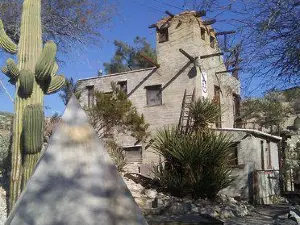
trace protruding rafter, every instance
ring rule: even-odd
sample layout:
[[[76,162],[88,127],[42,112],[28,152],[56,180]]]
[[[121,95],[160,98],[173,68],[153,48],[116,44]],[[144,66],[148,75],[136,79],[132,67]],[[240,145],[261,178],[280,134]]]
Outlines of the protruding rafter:
[[[221,53],[217,53],[206,55],[200,56],[200,59],[204,59],[208,58],[213,57],[224,55],[224,53],[220,52]]]
[[[198,57],[194,57],[187,53],[187,52],[180,48],[179,51],[186,57],[191,61],[189,62],[193,62],[194,63],[197,58]]]
[[[234,68],[234,69],[223,71],[219,71],[215,73],[216,75],[219,74],[226,73],[230,73],[235,72],[240,70],[240,68]]]
[[[215,35],[218,36],[223,35],[227,35],[236,33],[236,31],[232,30],[230,31],[226,31],[218,32],[217,31]]]
[[[210,20],[206,20],[202,22],[204,24],[202,25],[208,26],[206,25],[211,25],[215,23],[216,23],[216,19],[208,19]]]
[[[160,66],[160,64],[156,63],[154,60],[147,56],[141,53],[139,55],[144,59],[149,62],[149,63],[153,65],[157,68],[161,67]]]

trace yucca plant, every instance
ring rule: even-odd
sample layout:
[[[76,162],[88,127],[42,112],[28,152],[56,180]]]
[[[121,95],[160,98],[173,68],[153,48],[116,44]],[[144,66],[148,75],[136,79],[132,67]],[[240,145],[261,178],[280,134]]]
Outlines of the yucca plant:
[[[221,115],[219,106],[209,100],[203,99],[199,99],[191,104],[190,108],[192,123],[188,133],[182,134],[175,127],[165,128],[157,132],[153,140],[152,147],[164,158],[164,162],[155,173],[161,184],[164,190],[169,192],[173,195],[181,197],[204,198],[214,199],[218,192],[229,185],[234,180],[231,176],[231,170],[229,166],[233,146],[229,136],[224,134],[217,133],[209,129],[209,124],[215,122],[217,118]]]
[[[157,178],[161,181],[161,184],[165,190],[171,192],[173,195],[182,197],[185,196],[189,196],[195,198],[203,197],[213,199],[220,190],[226,187],[231,183],[232,179],[230,175],[231,171],[228,165],[230,158],[232,146],[229,136],[222,134],[218,134],[212,131],[202,132],[197,131],[189,134],[178,134],[175,128],[166,128],[158,132],[154,140],[153,147],[165,160],[165,165],[161,169],[156,171]]]
[[[193,122],[191,128],[193,130],[203,129],[207,129],[210,123],[215,123],[221,115],[221,110],[218,104],[214,104],[216,103],[210,101],[209,99],[199,98],[199,99],[191,103],[190,107],[189,108],[191,116]]]

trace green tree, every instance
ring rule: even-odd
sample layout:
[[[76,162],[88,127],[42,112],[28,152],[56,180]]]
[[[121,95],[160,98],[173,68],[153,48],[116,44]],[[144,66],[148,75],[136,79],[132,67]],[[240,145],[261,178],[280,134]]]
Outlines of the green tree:
[[[64,104],[64,105],[68,105],[67,104],[74,93],[78,100],[80,97],[80,92],[76,91],[76,84],[73,79],[74,78],[66,78],[65,85],[61,90],[61,94],[60,92],[59,96],[62,100]]]
[[[139,55],[142,54],[150,58],[154,61],[156,61],[156,54],[155,49],[152,48],[145,38],[136,37],[134,40],[134,46],[131,46],[121,41],[114,41],[114,43],[116,50],[114,55],[110,62],[107,62],[103,64],[106,73],[109,74],[123,72],[128,71],[132,69],[138,69],[151,67],[154,66]]]
[[[132,103],[128,98],[125,92],[121,90],[112,82],[112,93],[107,94],[102,92],[95,92],[95,105],[87,110],[90,118],[91,123],[97,132],[99,137],[103,139],[109,151],[110,155],[114,160],[118,168],[121,169],[124,164],[124,157],[122,151],[124,150],[116,143],[117,135],[122,134],[130,135],[139,141],[145,141],[149,134],[147,130],[149,126],[145,121],[143,116],[138,113],[136,108],[132,104]]]
[[[242,119],[246,122],[250,120],[253,120],[262,127],[267,128],[265,129],[271,128],[271,132],[273,132],[273,126],[276,126],[276,129],[281,127],[286,119],[293,112],[292,108],[290,104],[286,105],[284,104],[285,98],[281,93],[272,91],[266,94],[263,98],[255,99],[247,99],[243,101],[241,109],[241,115]]]
[[[216,119],[220,114],[220,108],[208,100],[199,99],[192,104],[190,108],[191,112],[191,121],[194,121],[188,132],[181,133],[177,128],[166,128],[159,131],[154,138],[152,145],[155,150],[163,157],[164,161],[159,170],[156,170],[156,176],[160,182],[163,190],[167,191],[176,196],[183,197],[192,197],[196,199],[200,197],[214,199],[219,191],[229,185],[234,180],[231,176],[231,171],[229,163],[232,152],[232,145],[229,135],[219,134],[209,129],[208,124]]]

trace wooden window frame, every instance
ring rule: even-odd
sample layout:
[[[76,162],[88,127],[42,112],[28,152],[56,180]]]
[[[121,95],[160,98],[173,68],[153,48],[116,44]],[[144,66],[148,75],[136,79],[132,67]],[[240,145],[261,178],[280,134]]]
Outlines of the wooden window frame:
[[[162,28],[157,30],[158,36],[158,41],[159,43],[163,43],[169,41],[169,34],[168,27],[166,28]]]
[[[95,94],[94,85],[90,85],[86,86],[86,87],[88,94],[87,93],[88,99],[88,106],[89,108],[93,106],[94,104],[95,98]]]
[[[261,169],[264,170],[265,170],[265,165],[264,152],[265,148],[264,150],[264,142],[262,139],[260,142],[261,156]]]
[[[205,28],[201,27],[200,26],[200,30],[201,38],[202,40],[206,40],[206,32]]]
[[[221,89],[220,87],[215,85],[214,88],[214,100],[215,104],[217,104],[220,108],[221,110]],[[216,124],[215,122],[216,128],[222,128],[222,121],[221,114],[217,119]]]
[[[128,88],[127,84],[127,80],[123,81],[121,81],[117,82],[118,87],[119,85],[120,90],[124,91],[127,95],[128,91],[127,87]]]
[[[268,159],[267,164],[267,169],[272,169],[272,164],[271,149],[271,144],[269,140],[267,142],[266,150]]]
[[[130,147],[124,147],[123,149],[125,158],[125,162],[129,164],[132,163],[142,163],[142,146],[132,146]],[[126,158],[127,154],[125,153],[130,152],[134,152],[134,151],[138,152],[136,153],[140,155],[138,160]],[[138,150],[135,150],[136,149]]]
[[[233,109],[234,123],[234,127],[237,128],[241,128],[242,126],[240,117],[241,115],[241,99],[240,95],[239,95],[235,93],[233,93]]]
[[[210,46],[211,48],[215,48],[216,46],[216,38],[214,36],[210,35]]]
[[[150,85],[152,86],[147,86],[145,87],[146,91],[146,102],[147,106],[157,106],[162,105],[162,85]],[[158,91],[157,96],[159,93],[159,97],[160,101],[157,103],[151,104],[150,101],[149,91],[155,91],[153,90]]]

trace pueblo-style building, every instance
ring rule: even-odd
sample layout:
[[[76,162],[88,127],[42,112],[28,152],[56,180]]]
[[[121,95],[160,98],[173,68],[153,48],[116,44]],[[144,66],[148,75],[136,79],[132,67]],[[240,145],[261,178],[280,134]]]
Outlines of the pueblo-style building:
[[[157,63],[153,63],[153,67],[114,74],[86,78],[78,80],[78,89],[81,93],[80,101],[82,105],[91,106],[95,102],[94,91],[111,92],[111,82],[115,82],[127,93],[129,98],[140,113],[144,115],[145,120],[150,126],[149,130],[152,134],[165,126],[180,126],[183,130],[188,124],[188,114],[186,105],[191,101],[200,97],[212,99],[221,106],[222,116],[211,127],[223,132],[234,133],[233,141],[237,146],[233,153],[233,166],[236,174],[241,174],[233,191],[229,190],[234,196],[238,193],[244,198],[249,198],[251,190],[249,189],[250,175],[255,170],[279,170],[277,143],[282,139],[256,130],[236,128],[238,124],[240,101],[240,83],[235,65],[226,66],[218,46],[217,37],[228,32],[217,32],[212,28],[213,20],[202,20],[203,12],[187,11],[174,16],[169,12],[169,16],[160,20],[150,27],[156,28],[156,43]],[[161,159],[147,143],[137,143],[133,138],[121,136],[118,140],[119,144],[123,146],[129,170],[145,174],[153,164],[158,163]]]

